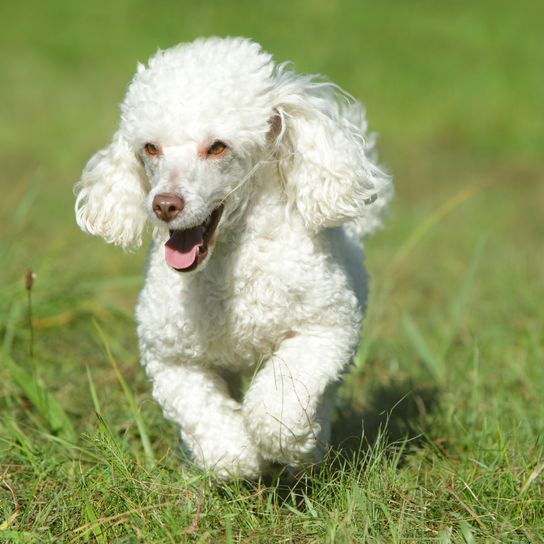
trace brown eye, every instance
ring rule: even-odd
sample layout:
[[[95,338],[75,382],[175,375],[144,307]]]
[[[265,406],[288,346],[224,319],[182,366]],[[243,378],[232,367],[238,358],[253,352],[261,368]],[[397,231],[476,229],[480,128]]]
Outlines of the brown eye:
[[[216,141],[208,148],[207,153],[209,155],[219,155],[223,153],[227,148],[226,144],[220,141]]]
[[[147,155],[151,156],[155,156],[159,155],[159,147],[156,145],[152,143],[147,143],[144,145],[144,149]]]

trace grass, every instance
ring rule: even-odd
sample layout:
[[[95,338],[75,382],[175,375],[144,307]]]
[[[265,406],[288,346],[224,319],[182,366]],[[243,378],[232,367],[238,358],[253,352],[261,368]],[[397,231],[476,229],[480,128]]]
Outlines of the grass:
[[[544,125],[540,115],[543,90],[541,33],[542,7],[536,2],[416,2],[338,1],[195,3],[125,1],[83,3],[30,1],[0,5],[1,52],[0,191],[0,539],[13,542],[540,542],[544,539],[544,339],[542,223]],[[177,433],[150,398],[150,388],[139,366],[132,309],[142,281],[143,252],[129,256],[79,232],[73,218],[71,188],[89,155],[108,141],[117,121],[117,105],[136,64],[160,47],[208,34],[240,34],[255,37],[280,60],[291,58],[299,71],[325,73],[367,104],[372,129],[379,130],[381,157],[395,176],[397,195],[387,227],[366,245],[373,286],[359,354],[341,389],[336,414],[334,446],[325,462],[307,474],[253,483],[219,483],[189,466],[178,446]],[[24,276],[29,267],[36,273],[31,293],[31,328]]]

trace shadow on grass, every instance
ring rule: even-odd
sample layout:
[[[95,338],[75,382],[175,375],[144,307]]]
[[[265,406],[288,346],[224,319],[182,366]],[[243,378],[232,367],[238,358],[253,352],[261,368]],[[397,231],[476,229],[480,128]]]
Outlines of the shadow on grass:
[[[332,428],[331,445],[334,451],[338,453],[340,457],[349,460],[359,451],[373,446],[379,438],[385,446],[407,440],[413,445],[417,445],[423,441],[429,424],[429,415],[436,410],[439,392],[437,388],[415,386],[411,381],[403,381],[379,388],[373,392],[366,407],[357,409],[352,406],[344,406],[336,410]]]
[[[364,454],[370,451],[377,445],[385,448],[385,455],[396,455],[396,449],[387,446],[409,442],[412,448],[426,440],[425,436],[429,430],[430,416],[437,408],[439,390],[435,388],[415,386],[411,381],[402,381],[377,389],[371,394],[366,407],[357,409],[350,405],[346,405],[335,410],[331,436],[330,451],[322,463],[335,470],[345,470],[346,463],[364,463],[369,461]],[[318,464],[295,473],[291,473],[285,470],[273,476],[264,477],[261,481],[265,486],[271,488],[279,501],[293,503],[301,510],[306,510],[305,497],[312,496],[315,475],[319,480],[322,465]],[[411,448],[404,448],[401,459],[407,455]]]

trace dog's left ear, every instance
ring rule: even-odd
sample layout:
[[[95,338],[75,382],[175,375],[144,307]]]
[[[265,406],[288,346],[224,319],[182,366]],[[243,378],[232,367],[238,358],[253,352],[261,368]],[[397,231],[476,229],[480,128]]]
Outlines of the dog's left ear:
[[[275,107],[276,115],[271,121],[271,133],[275,135],[280,172],[288,200],[297,208],[307,227],[313,231],[338,225],[348,221],[364,221],[366,215],[370,221],[375,221],[368,212],[369,205],[384,208],[390,196],[390,179],[373,161],[373,140],[366,138],[366,125],[361,105],[351,100],[337,87],[331,84],[313,82],[310,77],[301,77],[285,71],[279,77],[277,100]],[[374,226],[362,225],[359,231],[372,230]]]

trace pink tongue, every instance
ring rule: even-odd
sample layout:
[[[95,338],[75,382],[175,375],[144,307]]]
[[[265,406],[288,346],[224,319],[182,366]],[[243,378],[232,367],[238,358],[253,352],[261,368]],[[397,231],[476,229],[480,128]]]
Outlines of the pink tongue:
[[[179,270],[183,270],[188,268],[194,264],[197,258],[198,248],[203,244],[202,227],[198,226],[193,228],[185,230],[175,230],[165,245],[165,258],[167,263],[172,267]]]

